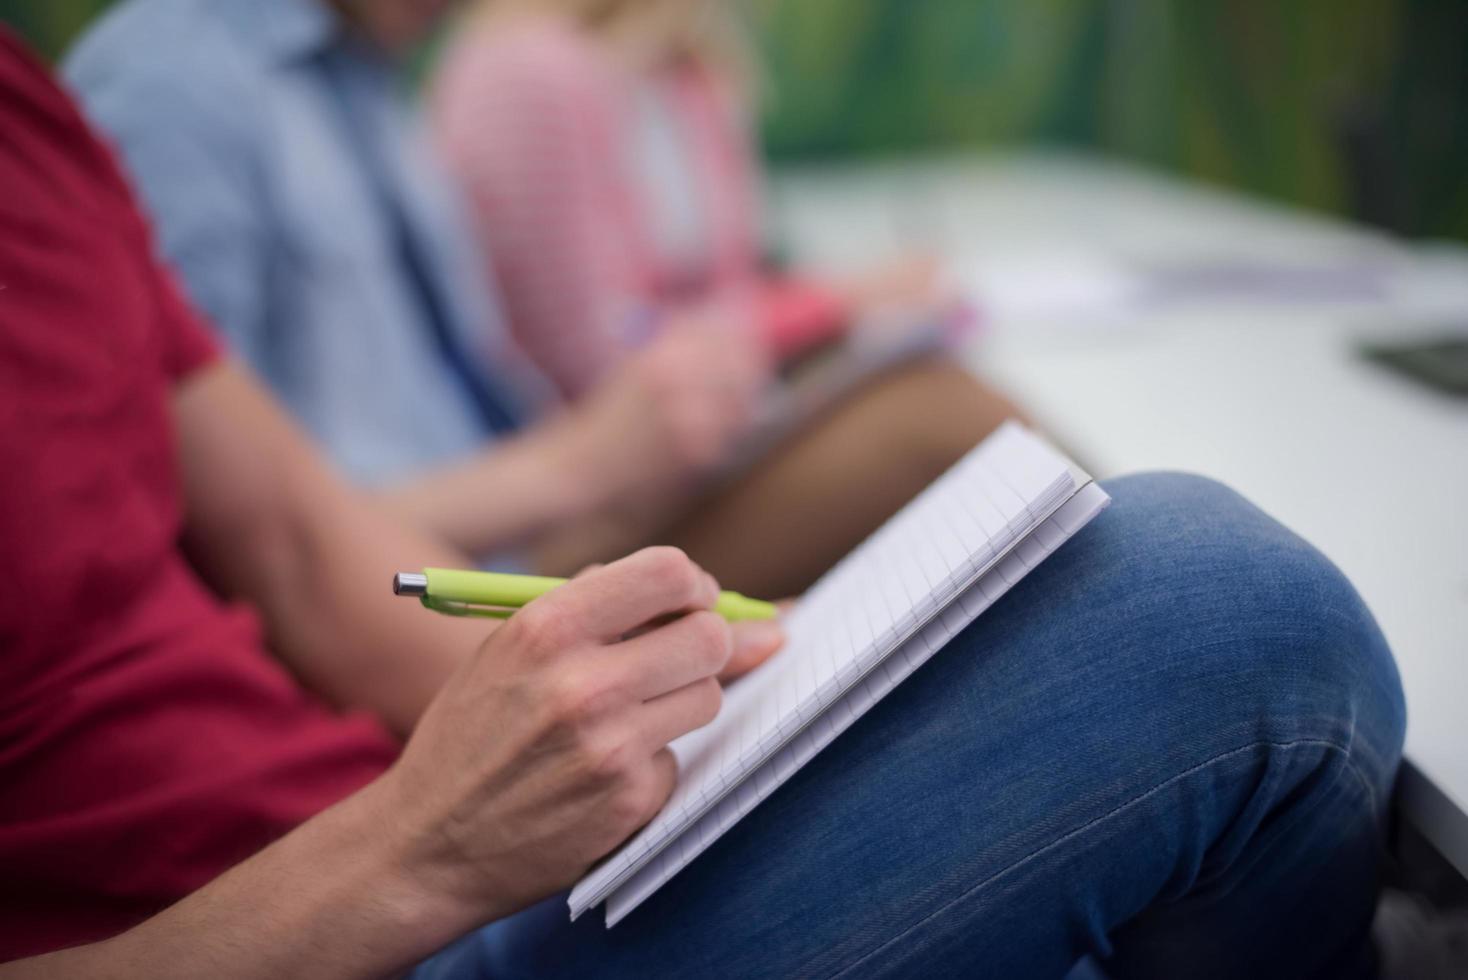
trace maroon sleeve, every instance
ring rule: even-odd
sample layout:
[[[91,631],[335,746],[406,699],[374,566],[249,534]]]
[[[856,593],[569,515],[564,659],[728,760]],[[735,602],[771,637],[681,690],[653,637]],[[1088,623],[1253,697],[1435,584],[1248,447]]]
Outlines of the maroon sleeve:
[[[151,313],[151,343],[169,380],[177,380],[219,357],[219,344],[183,295],[170,272],[156,256],[151,230],[112,149],[95,135],[67,94],[57,85],[47,68],[6,28],[0,24],[0,131],[14,142],[0,163],[0,186],[10,185],[16,196],[0,203],[0,225],[34,230],[44,227],[67,247],[33,248],[35,234],[16,237],[10,242],[24,266],[37,270],[46,287],[35,295],[67,295],[74,314],[67,331],[79,338],[110,323],[119,334],[122,311]],[[92,215],[87,223],[75,219],[80,210]],[[110,248],[104,228],[115,231]],[[99,346],[111,338],[93,336]],[[53,307],[49,319],[58,321]]]
[[[159,302],[159,335],[161,340],[165,373],[169,378],[178,381],[217,360],[221,353],[221,344],[183,294],[172,272],[159,262],[152,265]]]

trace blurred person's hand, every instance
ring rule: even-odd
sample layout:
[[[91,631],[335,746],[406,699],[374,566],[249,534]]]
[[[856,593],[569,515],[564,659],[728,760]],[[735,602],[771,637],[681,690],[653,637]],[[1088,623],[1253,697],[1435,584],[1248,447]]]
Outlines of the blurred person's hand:
[[[721,465],[754,423],[761,393],[769,379],[769,367],[757,342],[746,332],[711,321],[673,323],[649,346],[632,357],[575,409],[579,417],[579,451],[587,478],[599,482],[612,500],[622,500],[692,479]]]
[[[838,292],[857,316],[894,310],[917,309],[940,305],[947,299],[939,276],[941,265],[936,256],[924,253],[911,253],[866,270],[837,284]]]
[[[475,910],[477,922],[502,917],[566,887],[655,815],[674,788],[677,767],[667,743],[712,721],[722,705],[719,678],[742,655],[732,627],[712,610],[719,590],[714,580],[676,548],[650,548],[582,575],[528,604],[495,632],[447,683],[422,717],[397,764],[378,785],[384,813],[393,815],[387,832],[400,834],[401,865],[420,883],[424,894],[447,895]],[[744,669],[769,656],[781,641],[778,624],[744,631]]]
[[[880,335],[891,331],[938,330],[951,341],[959,340],[976,323],[977,315],[971,304],[943,274],[943,265],[936,256],[924,253],[913,253],[873,268],[838,285],[837,290],[845,299],[856,329]]]

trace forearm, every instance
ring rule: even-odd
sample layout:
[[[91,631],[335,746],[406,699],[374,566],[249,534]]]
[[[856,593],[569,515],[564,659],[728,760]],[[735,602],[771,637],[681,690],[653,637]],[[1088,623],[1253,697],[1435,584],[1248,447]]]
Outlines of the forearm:
[[[400,732],[407,732],[453,668],[481,642],[492,624],[434,615],[389,593],[393,571],[433,565],[464,565],[468,559],[439,541],[397,521],[367,497],[348,488],[335,476],[247,373],[224,364],[187,383],[175,399],[186,503],[186,546],[195,564],[220,594],[250,600],[263,614],[271,651],[316,692],[335,703],[370,708]]]
[[[605,484],[584,474],[585,439],[578,416],[568,414],[536,426],[532,431],[495,445],[469,459],[385,488],[375,495],[382,505],[400,520],[427,533],[470,555],[482,556],[532,540],[547,531],[599,511],[611,496]]]
[[[124,934],[106,941],[0,967],[0,980],[24,980],[62,976],[82,978],[218,978],[222,980],[250,980],[292,976],[351,978],[387,976],[413,965],[477,923],[480,917],[412,879],[407,842],[397,839],[398,824],[379,782],[334,806],[184,900]]]
[[[366,497],[345,495],[332,506],[318,508],[312,519],[263,531],[253,545],[259,556],[255,566],[266,570],[246,587],[264,612],[272,649],[312,688],[335,703],[370,708],[400,734],[406,734],[449,674],[498,624],[493,620],[456,618],[432,614],[413,601],[394,597],[389,589],[393,572],[430,566],[463,567],[472,564],[463,554],[401,522]]]

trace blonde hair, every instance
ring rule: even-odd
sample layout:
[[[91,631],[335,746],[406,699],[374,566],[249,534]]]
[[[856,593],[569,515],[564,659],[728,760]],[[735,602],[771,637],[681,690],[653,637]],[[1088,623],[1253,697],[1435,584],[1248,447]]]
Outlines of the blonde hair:
[[[560,16],[611,47],[636,70],[654,70],[680,63],[693,63],[708,70],[746,95],[752,95],[757,85],[759,70],[739,0],[482,0],[482,11]]]

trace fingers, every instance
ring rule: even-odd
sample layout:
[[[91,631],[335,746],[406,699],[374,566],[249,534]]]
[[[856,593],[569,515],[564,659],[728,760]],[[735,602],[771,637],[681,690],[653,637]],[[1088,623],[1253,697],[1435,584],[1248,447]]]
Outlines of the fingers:
[[[755,358],[758,347],[747,332],[697,323],[686,323],[664,335],[638,365],[654,427],[665,434],[657,445],[683,468],[703,470],[724,460],[732,444],[749,428],[754,418],[766,372]]]
[[[729,623],[713,611],[699,610],[609,648],[607,654],[630,693],[638,699],[646,701],[702,679],[714,677],[727,666],[734,649],[733,633]]]
[[[650,777],[649,799],[653,801],[646,819],[650,821],[665,805],[677,783],[678,769],[676,759],[672,752],[664,746],[653,756]]]
[[[718,588],[713,579],[677,548],[655,547],[642,550],[603,567],[585,573],[526,606],[511,622],[520,621],[520,629],[547,634],[552,647],[568,645],[580,637],[609,642],[659,617],[691,610],[711,608],[717,600]]]
[[[721,682],[729,682],[745,674],[767,660],[785,644],[785,633],[778,620],[746,621],[733,624],[732,629],[734,644],[733,652],[718,677]]]
[[[620,844],[653,819],[666,803],[676,785],[678,772],[676,759],[669,749],[662,747],[628,773],[625,781],[612,796],[603,817],[609,822],[613,841]]]
[[[722,689],[716,679],[711,676],[645,702],[638,721],[638,727],[648,746],[664,746],[685,734],[712,722],[722,706]]]

